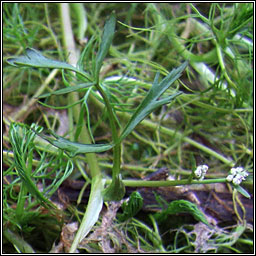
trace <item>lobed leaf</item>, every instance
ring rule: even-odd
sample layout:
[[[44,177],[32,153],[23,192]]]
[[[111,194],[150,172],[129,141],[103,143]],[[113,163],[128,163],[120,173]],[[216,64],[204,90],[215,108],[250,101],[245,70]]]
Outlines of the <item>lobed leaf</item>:
[[[110,17],[106,22],[104,28],[102,39],[99,50],[96,56],[96,64],[95,71],[96,77],[97,77],[100,71],[102,64],[102,63],[108,52],[112,42],[114,36],[115,30],[116,18],[114,13],[113,12],[110,16]]]
[[[85,153],[97,153],[106,151],[112,148],[114,146],[111,144],[85,144],[74,142],[72,142],[60,136],[49,130],[49,132],[54,138],[41,134],[37,133],[39,136],[46,140],[51,144],[60,149],[65,151],[70,157],[74,157],[78,154]]]
[[[188,62],[186,61],[179,67],[168,74],[166,78],[164,78],[159,84],[158,81],[159,77],[159,73],[157,73],[152,86],[150,90],[144,99],[138,107],[133,115],[122,132],[121,137],[120,135],[119,142],[120,142],[127,136],[128,136],[136,126],[152,112],[157,108],[164,104],[170,103],[174,98],[175,98],[182,93],[178,92],[166,98],[162,99],[158,99],[171,85],[173,83],[181,76],[181,74],[187,66]]]
[[[76,68],[71,65],[67,63],[55,60],[50,59],[44,56],[38,51],[32,48],[27,48],[26,51],[26,55],[18,57],[12,57],[7,59],[7,63],[13,66],[17,67],[22,66],[26,66],[40,68],[48,68],[65,69],[69,70],[76,71]]]

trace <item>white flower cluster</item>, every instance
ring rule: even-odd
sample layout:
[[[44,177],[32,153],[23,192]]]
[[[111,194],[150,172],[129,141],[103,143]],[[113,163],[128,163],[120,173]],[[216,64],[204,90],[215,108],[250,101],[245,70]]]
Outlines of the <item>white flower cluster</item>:
[[[200,180],[203,180],[205,175],[206,175],[207,169],[208,171],[208,166],[206,165],[199,165],[195,171],[194,173],[196,177]]]
[[[235,168],[231,168],[230,174],[226,177],[226,179],[229,183],[230,182],[232,181],[234,185],[238,185],[249,175],[242,167],[239,167]]]

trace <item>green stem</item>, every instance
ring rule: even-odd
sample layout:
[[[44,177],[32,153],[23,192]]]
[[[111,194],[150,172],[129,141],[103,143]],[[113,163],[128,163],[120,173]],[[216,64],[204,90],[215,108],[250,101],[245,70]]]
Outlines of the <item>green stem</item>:
[[[99,84],[95,84],[97,89],[100,93],[105,103],[109,117],[110,125],[112,132],[112,138],[115,145],[113,149],[114,162],[113,167],[113,173],[112,177],[115,179],[119,174],[120,170],[120,163],[121,165],[120,158],[121,158],[120,153],[121,152],[120,143],[116,143],[118,142],[118,134],[116,125],[115,120],[115,115],[112,107],[107,96],[104,91],[100,86]]]
[[[217,43],[216,42],[217,57],[218,55],[219,64],[223,73],[224,73],[224,76],[229,84],[234,88],[237,89],[237,87],[233,82],[228,75],[226,70],[224,61],[221,48],[219,44]]]
[[[83,6],[83,3],[72,3],[72,2],[70,3],[72,10],[73,8],[77,21],[78,25],[77,34],[77,39],[79,40],[83,40],[84,38],[87,27],[87,21],[86,12]]]
[[[77,62],[78,58],[76,54],[76,50],[71,24],[71,20],[70,18],[68,4],[60,4],[60,9],[62,25],[63,37],[63,39],[65,47],[70,54],[69,63],[73,64]],[[91,176],[93,177],[98,175],[101,173],[98,164],[96,156],[94,153],[90,153],[85,155],[89,166]],[[85,125],[82,128],[82,130],[79,138],[82,143],[90,144],[91,143],[91,139],[90,138],[89,133]],[[81,110],[79,103],[68,111],[72,111],[71,117],[72,116],[73,116],[76,123],[78,123],[79,118],[79,114]],[[76,92],[69,94],[68,99],[69,103],[77,102],[79,100],[79,96],[77,92]],[[88,76],[83,72],[76,72],[78,73],[88,79]]]
[[[176,180],[160,181],[156,181],[138,180],[123,180],[124,185],[130,187],[161,187],[176,186],[185,185],[200,184],[204,184],[223,183],[227,183],[226,178],[220,178],[216,179],[211,179],[199,180],[195,180],[189,181],[188,179],[184,180]],[[107,184],[111,183],[111,179],[107,179],[109,180],[106,180],[106,184]]]

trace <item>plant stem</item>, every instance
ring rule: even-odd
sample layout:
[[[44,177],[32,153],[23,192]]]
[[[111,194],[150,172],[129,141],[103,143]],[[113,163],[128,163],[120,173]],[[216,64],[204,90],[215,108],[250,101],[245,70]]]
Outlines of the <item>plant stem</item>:
[[[84,38],[87,27],[87,22],[86,11],[83,7],[83,3],[72,3],[71,1],[71,7],[74,11],[75,15],[77,16],[78,24],[77,39],[82,41]]]
[[[107,96],[104,91],[100,86],[99,84],[95,84],[97,89],[100,93],[104,101],[108,112],[111,130],[112,130],[112,138],[115,145],[113,148],[113,157],[114,161],[113,166],[113,178],[117,177],[120,171],[120,163],[121,165],[120,158],[120,151],[121,153],[120,143],[117,143],[118,139],[118,134],[116,125],[115,120],[115,115],[112,107]]]
[[[217,178],[219,179],[214,179],[196,180],[189,181],[188,179],[184,180],[179,180],[157,181],[137,180],[123,180],[124,185],[130,187],[160,187],[177,186],[184,185],[201,184],[205,184],[222,183],[226,183],[226,178]],[[107,179],[109,180],[106,180],[106,184],[107,184],[111,183],[111,179]]]
[[[91,186],[92,186],[88,203],[82,222],[76,234],[73,242],[70,249],[70,252],[75,252],[80,241],[86,236],[93,226],[97,221],[101,210],[103,205],[103,199],[102,192],[104,188],[104,184],[105,180],[103,180],[96,156],[94,153],[90,153],[85,155],[90,169],[91,177],[92,175]],[[70,62],[77,63],[77,58],[75,45],[71,25],[71,21],[69,13],[69,8],[68,4],[62,3],[60,5],[62,25],[63,25],[64,39],[65,37],[64,44],[66,41],[66,48],[73,52],[74,56]],[[80,135],[80,139],[82,143],[91,143],[89,133],[85,125],[82,127],[82,131]],[[79,120],[79,115],[81,110],[80,105],[76,105],[71,111],[75,118],[77,124]],[[78,93],[69,94],[69,102],[77,102],[79,99]],[[68,48],[70,42],[72,48]],[[67,23],[64,26],[64,22],[69,22]],[[87,75],[81,74],[85,77]]]
[[[65,47],[70,55],[69,62],[71,64],[76,64],[78,59],[72,30],[68,4],[62,3],[64,4],[60,4],[60,7],[62,26],[64,42]],[[90,169],[90,173],[92,177],[96,176],[101,173],[98,164],[96,156],[94,153],[89,153],[85,155]],[[82,130],[79,138],[82,144],[83,143],[89,144],[91,143],[91,139],[90,138],[89,133],[85,125],[82,128]],[[71,111],[76,123],[78,123],[79,118],[79,114],[81,111],[80,105],[78,104],[72,108],[68,109]],[[79,99],[78,93],[76,92],[69,94],[68,97],[69,103],[77,102]],[[84,76],[84,73],[79,73]]]
[[[218,55],[219,64],[224,75],[224,76],[229,84],[234,88],[237,89],[237,87],[233,82],[228,75],[226,70],[224,61],[220,45],[217,43],[216,42],[217,57]]]

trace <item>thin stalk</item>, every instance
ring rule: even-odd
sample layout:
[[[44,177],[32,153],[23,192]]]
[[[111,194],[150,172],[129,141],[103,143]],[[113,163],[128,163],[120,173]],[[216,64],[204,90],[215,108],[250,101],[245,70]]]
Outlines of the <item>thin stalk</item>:
[[[227,183],[226,178],[218,178],[216,179],[211,179],[199,180],[195,180],[189,181],[188,179],[184,180],[179,180],[157,181],[137,180],[122,180],[125,186],[132,187],[163,187],[176,186],[185,185],[200,184],[204,184],[223,183]],[[107,179],[109,180],[106,180],[106,184],[107,184],[111,183],[111,179]]]
[[[112,178],[117,177],[120,171],[120,164],[121,164],[120,160],[121,152],[120,143],[117,143],[118,139],[118,134],[116,125],[114,112],[112,107],[107,96],[104,91],[100,86],[99,84],[95,84],[97,89],[100,93],[105,103],[109,116],[110,125],[112,132],[112,139],[115,145],[113,148],[113,156],[114,160],[113,169],[113,173]]]
[[[63,39],[65,47],[66,48],[68,53],[69,53],[69,57],[68,62],[73,65],[77,63],[78,59],[77,50],[75,46],[75,44],[72,30],[70,17],[69,12],[69,8],[68,4],[64,3],[60,5],[60,9],[62,25],[63,35]],[[89,166],[90,172],[92,177],[96,176],[100,174],[100,168],[99,168],[96,156],[94,153],[90,153],[85,155]],[[79,138],[82,143],[90,144],[91,142],[90,136],[88,131],[85,125],[82,128],[82,130]],[[68,109],[73,112],[71,116],[73,116],[76,123],[78,123],[79,118],[79,114],[81,111],[80,105],[78,104],[72,108]],[[68,95],[68,99],[69,103],[77,102],[79,100],[79,96],[77,92],[75,92]],[[85,76],[84,72],[79,72],[79,75],[80,74],[87,78],[87,76]]]
[[[80,226],[76,234],[71,246],[70,251],[71,253],[75,252],[77,248],[80,241],[86,236],[93,226],[97,221],[101,210],[103,205],[103,198],[102,193],[104,186],[104,180],[103,180],[96,156],[93,152],[85,155],[89,166],[92,178],[91,183],[91,190],[87,207]],[[69,11],[69,5],[65,3],[60,4],[61,18],[64,33],[64,42],[68,50],[72,51],[74,57],[69,62],[74,64],[77,63],[78,58],[76,54],[76,49],[71,25],[71,21]],[[82,131],[80,135],[80,139],[82,143],[91,143],[91,139],[88,131],[85,125],[82,127]],[[80,105],[77,105],[71,110],[74,117],[77,124],[79,120],[79,115],[81,110]],[[76,93],[69,94],[69,98],[68,98],[70,102],[77,102],[79,99],[78,93],[74,92]],[[70,45],[70,48],[67,47]],[[87,75],[82,74],[83,76]]]
[[[228,75],[226,70],[224,61],[222,53],[221,48],[218,43],[216,43],[217,57],[218,55],[219,64],[223,73],[224,73],[224,76],[229,84],[234,88],[237,89],[237,87],[233,82]]]

